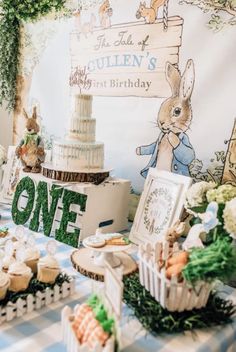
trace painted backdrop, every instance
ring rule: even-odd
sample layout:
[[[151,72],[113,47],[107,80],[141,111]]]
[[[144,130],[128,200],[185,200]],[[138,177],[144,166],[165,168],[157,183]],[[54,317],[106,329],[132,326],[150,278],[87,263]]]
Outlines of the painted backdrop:
[[[24,81],[22,85],[20,103],[29,110],[36,104],[40,112],[42,130],[48,147],[53,138],[63,138],[71,114],[73,94],[85,91],[94,93],[93,117],[97,118],[97,135],[96,139],[105,143],[105,165],[114,169],[113,174],[120,177],[131,179],[133,187],[136,191],[141,191],[149,166],[162,168],[201,179],[236,181],[236,144],[235,140],[236,94],[235,86],[236,72],[235,58],[236,54],[235,40],[236,36],[235,13],[220,10],[216,12],[211,8],[204,12],[204,3],[189,1],[170,1],[168,9],[169,22],[163,22],[163,2],[153,0],[149,3],[135,0],[126,1],[122,0],[98,1],[86,1],[88,11],[76,4],[74,14],[71,18],[62,18],[56,21],[48,19],[35,24],[28,24],[25,29],[23,73]],[[20,135],[24,125],[19,113],[15,122],[16,140]]]

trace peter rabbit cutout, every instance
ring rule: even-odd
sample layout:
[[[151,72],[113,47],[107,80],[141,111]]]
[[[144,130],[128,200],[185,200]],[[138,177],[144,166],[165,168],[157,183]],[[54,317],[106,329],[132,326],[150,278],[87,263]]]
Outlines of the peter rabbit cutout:
[[[173,65],[167,62],[166,67],[166,77],[172,92],[172,96],[166,99],[162,104],[159,111],[157,119],[157,124],[161,131],[156,141],[148,145],[141,146],[136,149],[136,153],[139,155],[151,155],[151,159],[145,168],[141,170],[141,175],[146,178],[148,171],[150,167],[177,173],[182,175],[189,176],[189,166],[196,156],[193,148],[186,133],[190,126],[192,120],[191,97],[193,89],[195,76],[194,69],[194,64],[192,60],[188,60],[185,70],[182,76],[177,68]]]
[[[26,172],[40,173],[41,169],[41,164],[44,162],[45,158],[44,144],[42,139],[39,133],[40,128],[37,122],[37,114],[36,107],[34,107],[32,117],[29,117],[26,111],[23,109],[25,120],[26,118],[26,124],[25,135],[16,149],[16,155],[21,161],[23,167],[23,171]]]

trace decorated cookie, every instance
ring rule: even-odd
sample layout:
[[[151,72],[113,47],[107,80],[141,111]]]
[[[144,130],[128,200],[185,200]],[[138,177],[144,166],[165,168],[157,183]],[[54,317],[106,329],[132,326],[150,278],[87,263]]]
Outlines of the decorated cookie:
[[[108,239],[107,241],[106,239],[106,244],[110,245],[121,246],[128,245],[130,242],[128,238],[122,236],[118,238],[116,238],[116,237]]]
[[[119,233],[106,233],[108,234],[104,234],[103,237],[104,238],[106,239],[104,240],[108,240],[122,238],[123,236],[123,235]]]
[[[96,236],[91,236],[85,239],[85,244],[91,247],[96,248],[100,248],[105,246],[106,244],[106,242],[103,236],[94,235]]]
[[[6,227],[2,227],[4,228],[0,228],[0,238],[4,238],[8,235],[9,231],[8,233],[8,228]]]

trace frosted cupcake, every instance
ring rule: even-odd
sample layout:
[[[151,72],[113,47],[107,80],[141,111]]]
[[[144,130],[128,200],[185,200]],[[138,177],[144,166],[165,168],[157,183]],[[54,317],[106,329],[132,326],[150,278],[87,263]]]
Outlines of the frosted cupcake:
[[[0,274],[0,300],[4,299],[6,295],[8,289],[10,285],[10,282],[9,275],[1,271]]]
[[[16,255],[16,253],[19,249],[23,247],[23,246],[22,242],[21,242],[17,240],[15,241],[13,241],[13,254]]]
[[[48,255],[44,257],[39,259],[37,266],[38,270],[38,273],[37,278],[40,282],[53,284],[55,281],[60,272],[60,267],[58,262],[52,255]]]
[[[29,283],[33,275],[31,270],[25,263],[21,262],[16,262],[12,264],[11,264],[8,271],[10,282],[9,290],[15,292],[23,291],[27,289],[29,285]]]
[[[25,259],[24,261],[27,266],[30,267],[33,273],[37,273],[37,266],[40,256],[40,251],[36,248],[26,248],[25,251]]]
[[[2,270],[6,273],[7,273],[10,266],[12,264],[16,262],[16,259],[12,256],[8,255],[10,256],[6,255],[7,256],[3,257],[2,262]]]

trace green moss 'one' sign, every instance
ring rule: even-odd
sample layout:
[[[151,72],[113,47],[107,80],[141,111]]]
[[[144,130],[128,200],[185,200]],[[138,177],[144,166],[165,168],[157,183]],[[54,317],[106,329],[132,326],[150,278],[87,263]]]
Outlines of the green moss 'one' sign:
[[[68,232],[67,228],[69,223],[76,223],[77,213],[70,210],[71,205],[75,204],[80,206],[80,210],[84,212],[86,209],[87,195],[86,195],[62,188],[57,185],[53,185],[49,192],[47,183],[41,180],[36,187],[35,182],[29,177],[23,177],[18,184],[14,196],[12,207],[12,216],[14,223],[24,225],[29,221],[29,228],[33,231],[39,231],[41,213],[42,215],[43,233],[48,236],[51,234],[59,199],[62,199],[62,203],[63,205],[59,228],[55,234],[56,239],[60,241],[68,244],[74,247],[78,247],[78,241],[80,229],[75,229],[74,232]],[[26,204],[20,207],[20,202],[21,198]]]

